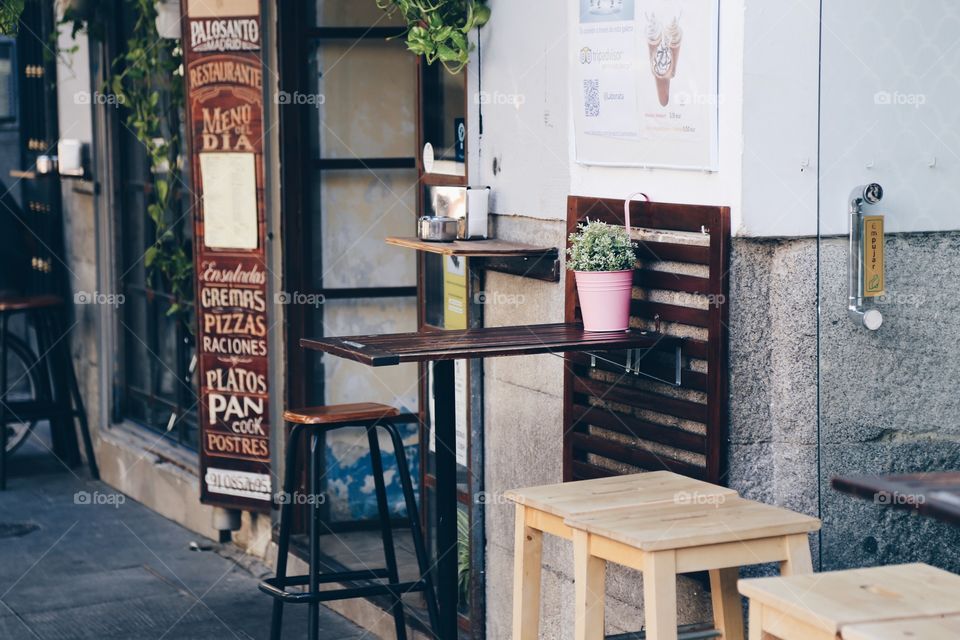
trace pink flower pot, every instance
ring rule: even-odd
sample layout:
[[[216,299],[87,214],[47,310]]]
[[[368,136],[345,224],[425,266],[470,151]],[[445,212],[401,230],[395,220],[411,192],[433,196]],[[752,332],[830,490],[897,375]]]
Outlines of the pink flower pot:
[[[620,271],[600,272],[575,271],[575,277],[585,331],[624,331],[628,328],[633,274],[633,270],[624,270]]]

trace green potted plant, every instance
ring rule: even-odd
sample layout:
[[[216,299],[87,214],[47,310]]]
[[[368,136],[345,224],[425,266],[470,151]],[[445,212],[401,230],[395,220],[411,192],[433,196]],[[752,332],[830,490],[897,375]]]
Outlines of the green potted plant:
[[[624,331],[628,328],[633,275],[633,271],[636,259],[632,242],[625,227],[612,226],[600,221],[589,221],[580,225],[577,232],[570,234],[567,252],[567,268],[574,272],[585,331]]]
[[[429,65],[438,60],[453,74],[459,73],[467,63],[473,46],[468,40],[468,34],[472,29],[482,27],[490,19],[490,10],[483,0],[376,0],[378,7],[389,13],[399,11],[407,25],[406,40],[408,49],[415,54],[424,56]]]

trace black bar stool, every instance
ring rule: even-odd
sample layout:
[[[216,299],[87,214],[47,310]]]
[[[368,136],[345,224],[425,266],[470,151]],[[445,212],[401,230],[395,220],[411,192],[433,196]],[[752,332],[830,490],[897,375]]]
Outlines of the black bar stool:
[[[6,490],[6,471],[7,424],[9,420],[34,420],[47,419],[51,421],[51,432],[56,442],[57,436],[58,422],[62,421],[72,429],[74,418],[78,419],[91,475],[95,479],[100,479],[84,407],[69,351],[69,342],[65,320],[65,305],[62,298],[52,295],[0,296],[0,490]],[[9,317],[18,313],[26,313],[33,325],[37,340],[38,360],[32,365],[40,368],[43,389],[39,390],[42,400],[20,411],[12,412],[7,404],[8,384],[7,374]]]
[[[438,611],[412,483],[401,437],[392,419],[399,415],[397,408],[377,403],[354,403],[284,411],[284,420],[292,425],[286,447],[284,493],[281,508],[276,577],[260,582],[260,590],[275,598],[271,626],[271,640],[281,639],[283,603],[306,603],[309,607],[308,627],[310,640],[319,640],[319,603],[329,601],[388,594],[392,600],[391,608],[398,640],[406,640],[406,623],[401,597],[404,593],[421,591],[426,600],[431,629],[437,630]],[[301,434],[309,435],[309,490],[311,497],[320,495],[323,448],[323,436],[326,431],[346,427],[365,427],[369,441],[386,569],[321,573],[319,565],[320,505],[318,500],[312,500],[309,521],[309,575],[287,577],[286,568],[292,517],[293,495],[296,488],[296,455]],[[384,470],[377,435],[378,427],[388,432],[392,440],[420,575],[417,581],[400,583],[384,478]],[[320,584],[344,581],[366,583],[356,587],[320,590]],[[304,591],[287,591],[290,586],[308,586]]]

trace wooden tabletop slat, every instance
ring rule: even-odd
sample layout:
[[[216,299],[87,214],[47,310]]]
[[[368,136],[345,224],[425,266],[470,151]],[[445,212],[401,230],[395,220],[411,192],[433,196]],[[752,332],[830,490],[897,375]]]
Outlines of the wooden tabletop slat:
[[[611,510],[568,517],[564,524],[646,551],[683,548],[813,532],[821,527],[818,519],[784,509],[730,495],[700,494],[695,492],[673,502]]]
[[[683,339],[635,330],[615,332],[586,332],[579,324],[552,324],[499,327],[475,329],[310,339],[301,339],[300,343],[303,348],[327,353],[373,366],[395,365],[399,363],[547,353],[559,353],[571,351],[665,348],[681,344]]]
[[[509,500],[550,513],[563,518],[606,510],[653,504],[673,504],[691,494],[717,496],[737,496],[736,491],[666,471],[655,471],[621,476],[616,476],[599,479],[538,486],[506,491],[504,495]]]

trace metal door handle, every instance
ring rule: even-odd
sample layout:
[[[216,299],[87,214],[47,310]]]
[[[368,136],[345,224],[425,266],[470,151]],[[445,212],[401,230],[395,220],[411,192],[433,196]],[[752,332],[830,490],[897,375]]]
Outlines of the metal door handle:
[[[862,204],[877,204],[883,198],[883,189],[877,182],[856,187],[850,194],[849,204],[848,293],[848,316],[858,325],[873,331],[879,330],[883,322],[883,317],[879,309],[864,309],[864,253],[862,239],[863,219]]]

